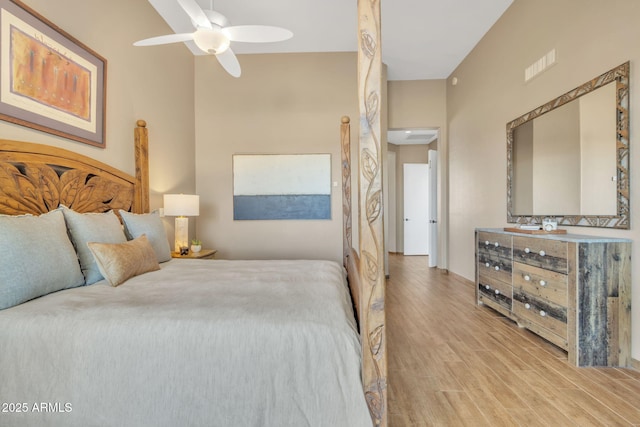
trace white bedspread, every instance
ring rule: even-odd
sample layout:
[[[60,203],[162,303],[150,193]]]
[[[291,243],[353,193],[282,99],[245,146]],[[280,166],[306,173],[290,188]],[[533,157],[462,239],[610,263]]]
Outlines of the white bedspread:
[[[371,426],[371,421],[362,391],[360,375],[360,345],[341,265],[326,261],[231,261],[173,260],[161,265],[163,269],[134,278],[117,288],[101,284],[61,291],[0,312],[0,426],[223,426],[227,427],[264,426]]]

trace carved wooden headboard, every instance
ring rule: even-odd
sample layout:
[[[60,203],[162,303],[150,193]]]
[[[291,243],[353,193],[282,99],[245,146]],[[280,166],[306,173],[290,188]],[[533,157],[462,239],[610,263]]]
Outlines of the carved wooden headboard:
[[[61,204],[80,212],[102,212],[120,209],[137,213],[148,212],[149,208],[148,163],[148,134],[144,120],[138,120],[134,133],[135,141],[136,175],[135,177],[103,163],[71,151],[51,146],[27,142],[0,140],[0,214],[16,215],[21,214],[41,214],[57,208]]]

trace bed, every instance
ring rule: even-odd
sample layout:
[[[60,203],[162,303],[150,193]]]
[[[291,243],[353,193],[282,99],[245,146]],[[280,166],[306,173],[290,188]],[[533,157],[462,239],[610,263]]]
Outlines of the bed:
[[[26,414],[9,410],[0,416],[1,425],[40,426],[52,425],[69,426],[230,426],[297,425],[361,426],[372,425],[359,382],[360,347],[345,286],[340,282],[344,274],[337,263],[308,261],[223,261],[173,260],[163,264],[162,269],[135,277],[116,288],[99,283],[49,294],[0,313],[3,349],[0,355],[0,394],[8,404],[26,403]],[[215,280],[202,280],[213,275]]]
[[[361,315],[354,316],[353,304],[362,305],[357,252],[345,247],[347,269],[331,261],[200,261],[157,256],[152,263],[158,266],[126,277],[118,286],[110,286],[113,275],[106,266],[102,277],[89,283],[90,270],[84,268],[79,247],[84,246],[75,234],[81,226],[97,228],[101,236],[125,232],[130,219],[161,221],[148,212],[147,156],[148,142],[146,123],[139,120],[135,131],[136,177],[67,150],[25,142],[0,140],[0,214],[0,236],[13,243],[0,250],[0,340],[2,347],[0,354],[0,425],[79,426],[95,425],[170,426],[180,425],[241,426],[285,425],[371,426],[373,410],[380,410],[382,400],[363,384],[363,349],[381,353],[380,330],[372,334],[372,342],[361,338],[357,327],[367,320]],[[16,276],[23,276],[19,292],[43,281],[52,282],[34,294],[20,294],[6,305],[6,285]],[[129,241],[104,239],[106,249],[118,248],[138,240],[128,235]],[[349,147],[347,119],[342,122],[342,148]],[[29,235],[42,240],[30,247],[15,238]],[[69,262],[79,264],[81,275],[69,273]],[[350,214],[345,216],[346,241],[350,241]],[[152,241],[147,247],[155,250],[153,229],[143,229]],[[67,284],[51,289],[51,283],[62,281]],[[122,265],[127,259],[109,255]],[[169,249],[163,227],[159,233]],[[48,236],[61,226],[57,238]]]
[[[343,118],[341,125],[344,219],[344,265],[323,261],[228,261],[160,260],[158,240],[140,236],[117,237],[82,255],[72,243],[75,231],[68,224],[86,231],[85,218],[99,218],[100,226],[87,228],[113,231],[115,222],[108,212],[119,213],[117,224],[133,215],[149,215],[148,134],[145,121],[138,121],[135,131],[136,176],[66,150],[32,143],[0,140],[0,213],[26,223],[0,229],[4,243],[12,238],[16,245],[0,245],[0,300],[6,296],[5,284],[12,283],[11,301],[0,308],[0,425],[41,426],[173,426],[177,425],[236,426],[343,426],[387,425],[387,397],[381,192],[380,97],[379,1],[358,2],[361,41],[359,48],[360,131],[357,174],[352,174],[349,118]],[[82,258],[102,259],[99,270],[106,278],[86,286],[90,268],[84,268]],[[352,182],[357,182],[358,205],[353,211],[357,221],[358,245],[352,245]],[[22,233],[49,237],[29,246],[19,239]],[[128,263],[127,252],[145,257],[145,263]],[[127,265],[147,265],[145,271],[120,271]],[[118,257],[102,256],[117,248]],[[17,287],[12,278],[23,278]]]

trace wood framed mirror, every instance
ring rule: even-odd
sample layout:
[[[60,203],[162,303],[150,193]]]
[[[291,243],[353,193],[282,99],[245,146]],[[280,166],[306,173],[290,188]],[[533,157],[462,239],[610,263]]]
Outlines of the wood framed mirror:
[[[506,127],[507,137],[507,221],[511,223],[532,223],[541,224],[543,218],[549,217],[557,220],[558,225],[600,227],[626,229],[630,228],[629,179],[629,75],[630,63],[618,66],[508,123]]]

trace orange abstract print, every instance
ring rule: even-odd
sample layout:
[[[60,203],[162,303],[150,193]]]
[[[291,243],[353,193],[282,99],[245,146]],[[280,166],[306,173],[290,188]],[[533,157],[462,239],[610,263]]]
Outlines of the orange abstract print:
[[[49,107],[68,113],[88,121],[91,115],[91,100],[90,87],[91,72],[41,41],[11,26],[11,91],[15,94],[23,96]]]

